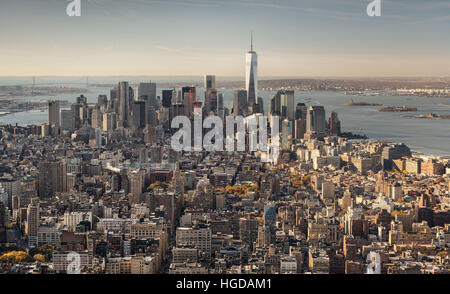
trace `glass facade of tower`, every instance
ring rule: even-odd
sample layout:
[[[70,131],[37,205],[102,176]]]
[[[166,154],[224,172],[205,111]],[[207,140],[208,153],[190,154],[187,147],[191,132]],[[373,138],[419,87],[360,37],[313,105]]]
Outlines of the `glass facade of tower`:
[[[257,103],[257,88],[258,84],[257,73],[257,55],[255,51],[249,51],[246,55],[246,82],[247,98],[247,102],[248,106],[252,106]]]

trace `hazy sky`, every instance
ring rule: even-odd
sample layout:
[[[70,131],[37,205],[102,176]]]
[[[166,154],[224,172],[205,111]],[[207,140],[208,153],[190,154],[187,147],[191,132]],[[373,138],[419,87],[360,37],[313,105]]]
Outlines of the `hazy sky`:
[[[250,31],[254,32],[254,45],[259,57],[259,76],[450,76],[450,0],[381,0],[381,17],[369,17],[366,13],[367,0],[121,0],[81,0],[81,17],[70,17],[66,15],[67,0],[0,0],[0,76],[31,75],[193,75],[214,74],[218,76],[244,76],[244,58],[250,42]]]

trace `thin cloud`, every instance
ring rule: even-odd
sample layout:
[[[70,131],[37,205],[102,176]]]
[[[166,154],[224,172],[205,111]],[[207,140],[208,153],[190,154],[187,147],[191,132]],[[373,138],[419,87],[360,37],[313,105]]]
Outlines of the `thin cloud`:
[[[172,48],[161,45],[154,45],[153,48],[168,52],[173,53],[184,53],[184,51],[180,50],[181,49]]]

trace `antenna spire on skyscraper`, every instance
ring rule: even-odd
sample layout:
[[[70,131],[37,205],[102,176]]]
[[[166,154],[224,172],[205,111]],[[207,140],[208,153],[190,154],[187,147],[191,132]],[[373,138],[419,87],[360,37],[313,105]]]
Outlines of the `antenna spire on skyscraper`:
[[[253,33],[251,30],[251,51],[253,51]]]

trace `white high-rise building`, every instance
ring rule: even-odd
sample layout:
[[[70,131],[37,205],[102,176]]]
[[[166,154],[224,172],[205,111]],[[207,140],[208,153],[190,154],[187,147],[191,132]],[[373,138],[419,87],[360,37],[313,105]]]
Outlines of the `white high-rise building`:
[[[253,39],[251,39],[251,49],[246,55],[246,82],[247,98],[247,102],[248,106],[252,106],[258,102],[257,89],[258,85],[257,72],[257,55],[255,51],[253,51]]]

